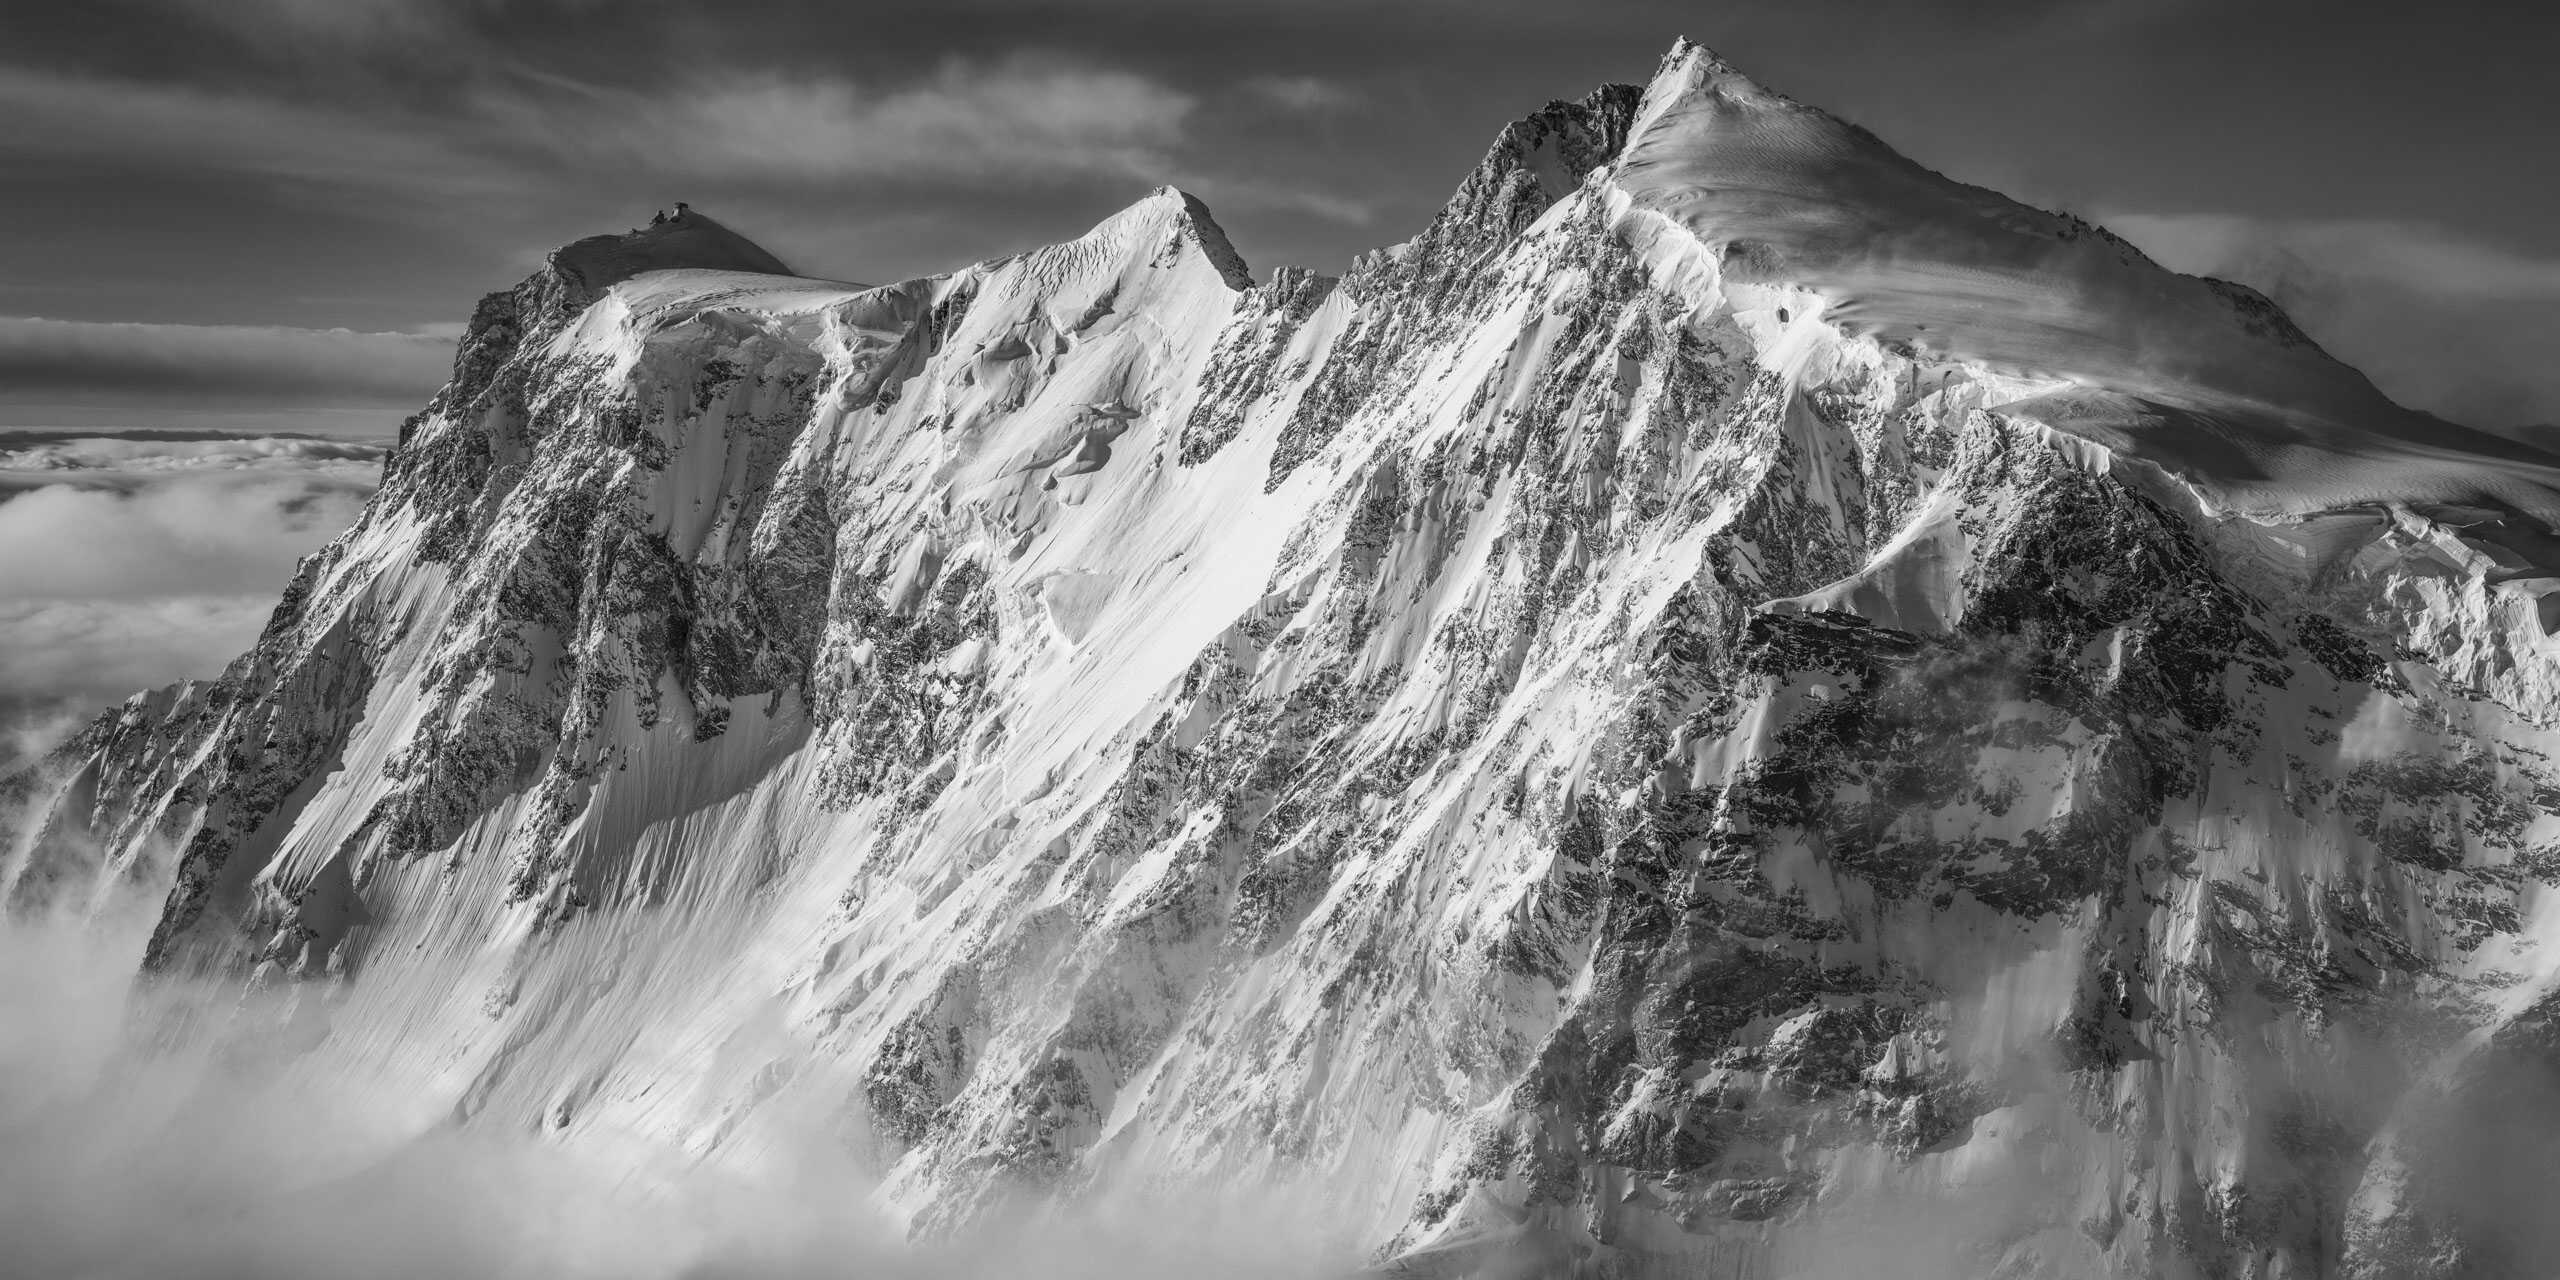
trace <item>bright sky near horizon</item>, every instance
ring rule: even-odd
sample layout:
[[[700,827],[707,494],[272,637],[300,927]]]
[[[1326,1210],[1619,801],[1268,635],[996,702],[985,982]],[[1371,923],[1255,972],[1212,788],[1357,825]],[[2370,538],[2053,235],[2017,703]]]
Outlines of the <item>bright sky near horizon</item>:
[[[2560,228],[2548,218],[2560,177],[2543,159],[2560,135],[2560,93],[2542,69],[2560,49],[2560,21],[2536,6],[2133,0],[1982,0],[1886,7],[1831,0],[1652,3],[1085,0],[955,0],[911,7],[795,0],[97,0],[0,9],[0,222],[0,425],[188,426],[269,413],[292,427],[386,428],[431,390],[474,298],[524,275],[556,243],[645,221],[653,207],[690,199],[810,274],[885,282],[1068,237],[1165,180],[1201,195],[1257,270],[1292,262],[1327,269],[1417,231],[1505,121],[1608,80],[1643,82],[1676,34],[1701,39],[1762,82],[1867,126],[1906,154],[1956,177],[2106,222],[2175,267],[2244,278],[2280,298],[2321,339],[2407,403],[2486,426],[2560,420]]]

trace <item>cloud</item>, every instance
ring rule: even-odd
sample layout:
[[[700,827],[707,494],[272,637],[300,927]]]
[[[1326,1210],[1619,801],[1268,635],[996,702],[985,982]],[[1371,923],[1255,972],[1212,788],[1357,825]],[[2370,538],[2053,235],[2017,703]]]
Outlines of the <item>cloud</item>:
[[[232,172],[400,193],[442,201],[496,195],[505,188],[484,157],[446,138],[437,121],[310,106],[281,98],[103,76],[60,73],[19,66],[0,66],[0,114],[12,122],[0,135],[0,155],[139,161],[173,172]]]
[[[99,902],[97,923],[76,924],[60,906],[43,918],[0,918],[0,1106],[0,1231],[12,1275],[312,1280],[357,1274],[394,1280],[473,1276],[507,1280],[944,1280],[1033,1275],[1068,1280],[1303,1280],[1344,1271],[1331,1224],[1263,1187],[1194,1187],[1157,1194],[1141,1210],[1092,1204],[1010,1215],[947,1241],[912,1241],[868,1200],[876,1182],[835,1137],[843,1094],[821,1100],[800,1078],[837,1078],[813,1063],[758,1114],[730,1119],[761,1142],[733,1138],[721,1151],[754,1150],[734,1163],[635,1133],[609,1145],[579,1146],[514,1129],[454,1127],[448,1097],[389,1082],[381,1064],[430,1062],[450,1047],[421,1037],[368,1036],[359,1051],[328,1035],[329,1006],[352,997],[286,981],[257,987],[171,975],[137,984],[132,971],[158,905],[138,884],[126,893],[57,895],[55,904]]]
[[[368,51],[415,58],[429,46],[477,52],[508,28],[541,30],[554,17],[565,16],[591,40],[598,10],[649,8],[645,0],[138,0],[169,15],[190,18],[245,39],[262,48],[282,42],[294,53],[326,55]]]
[[[272,596],[182,596],[156,600],[0,601],[0,688],[53,719],[67,706],[95,710],[137,692],[189,678],[211,678],[255,641],[276,601]]]
[[[253,643],[299,559],[350,524],[378,481],[382,446],[355,442],[284,438],[109,438],[58,434],[0,436],[0,705],[37,719],[66,702],[96,705],[179,679],[210,677]]]
[[[1359,95],[1350,88],[1330,79],[1308,75],[1260,75],[1246,78],[1238,87],[1246,96],[1273,107],[1300,113],[1313,113],[1345,109],[1359,102]]]
[[[243,477],[187,476],[128,493],[53,485],[0,502],[0,601],[110,600],[251,594],[271,599],[281,591],[296,559],[351,522],[373,482],[318,474],[296,477],[259,474]]]
[[[2424,283],[2430,291],[2468,300],[2560,300],[2560,259],[2535,258],[2463,238],[2429,225],[2383,220],[2277,221],[2219,214],[2145,215],[2112,216],[2108,223],[2120,233],[2177,258],[2276,265],[2286,256],[2336,272],[2373,279]]]
[[[108,704],[179,679],[213,676],[255,642],[298,558],[349,524],[377,482],[385,446],[358,441],[194,433],[0,433],[0,776],[40,754]]]
[[[2560,345],[2560,261],[2516,253],[2421,224],[2374,220],[2284,221],[2211,214],[2112,214],[2101,220],[2173,269],[2237,280],[2270,295],[2333,354],[2362,370],[2394,399],[2468,424],[2494,428],[2560,421],[2560,369],[2548,354]]]
[[[69,394],[145,400],[211,394],[254,396],[267,401],[302,402],[350,400],[404,404],[422,402],[448,375],[454,343],[443,336],[269,327],[110,323],[0,316],[0,383],[9,399]]]
[[[413,38],[446,29],[459,6],[449,0],[176,0],[176,7],[223,25],[272,35],[281,31],[334,40],[370,43],[399,38]]]
[[[14,699],[0,695],[0,778],[36,761],[85,726],[96,708],[67,699]],[[8,814],[0,811],[0,828],[6,828]]]
[[[130,481],[177,473],[258,471],[330,476],[369,490],[386,450],[383,445],[364,441],[290,436],[240,436],[214,432],[139,431],[116,433],[50,431],[46,432],[0,432],[0,483],[12,478],[51,483],[66,479],[93,487],[126,487]]]
[[[1260,180],[1207,177],[1188,183],[1186,188],[1219,211],[1236,210],[1275,211],[1303,214],[1346,225],[1367,225],[1375,215],[1374,207],[1364,201],[1332,195],[1325,192]]]
[[[560,163],[589,168],[632,168],[706,180],[961,179],[1008,182],[1117,175],[1152,179],[1167,172],[1196,99],[1146,76],[1019,53],[993,62],[951,58],[916,83],[883,88],[832,75],[739,71],[649,92],[609,89],[548,77],[505,92],[483,91],[474,102],[480,117],[506,136],[539,140]]]
[[[225,436],[303,436],[388,443],[417,401],[367,405],[292,405],[222,402],[196,396],[180,400],[152,399],[117,405],[97,397],[19,400],[0,395],[0,435],[19,442],[31,434],[155,438],[180,438],[207,434]]]
[[[734,68],[634,89],[527,72],[469,87],[447,111],[415,116],[386,107],[322,106],[277,97],[0,65],[0,107],[14,127],[0,136],[0,154],[124,158],[186,170],[210,169],[421,195],[442,204],[520,191],[556,180],[561,168],[587,173],[649,172],[707,180],[982,179],[1163,174],[1197,103],[1196,97],[1143,74],[1031,53],[995,59],[949,58],[908,84],[877,84],[828,73]]]

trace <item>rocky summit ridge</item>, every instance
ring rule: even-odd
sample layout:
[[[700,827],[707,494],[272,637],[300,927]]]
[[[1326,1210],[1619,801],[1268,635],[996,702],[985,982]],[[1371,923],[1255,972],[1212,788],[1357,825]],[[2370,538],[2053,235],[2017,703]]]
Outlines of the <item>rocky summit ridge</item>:
[[[804,279],[702,215],[574,245],[476,310],[449,383],[409,424],[362,519],[298,570],[263,637],[218,679],[136,696],[7,787],[1,890],[20,913],[155,903],[142,972],[288,993],[290,1027],[240,1012],[225,1032],[412,1098],[438,1122],[748,1161],[813,1113],[918,1233],[958,1231],[1017,1195],[1106,1198],[1179,1183],[1281,1188],[1323,1204],[1361,1262],[1401,1274],[1820,1275],[1873,1234],[1906,1275],[2369,1278],[2512,1275],[2556,1243],[2519,1188],[2555,1172],[2533,1122],[2553,1115],[2560,819],[2560,579],[2551,455],[2394,407],[2248,290],[2169,274],[2102,230],[1947,180],[1682,42],[1647,87],[1612,86],[1510,125],[1428,228],[1335,278],[1285,267],[1257,284],[1199,202],[1168,187],[1071,242],[883,288]]]

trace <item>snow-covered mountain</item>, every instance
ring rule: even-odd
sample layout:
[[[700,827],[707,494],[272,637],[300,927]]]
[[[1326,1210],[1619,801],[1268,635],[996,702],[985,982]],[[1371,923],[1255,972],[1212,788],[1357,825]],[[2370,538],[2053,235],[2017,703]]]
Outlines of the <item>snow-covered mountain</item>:
[[[919,1232],[956,1231],[1020,1192],[1093,1197],[1166,1184],[1261,1185],[1314,1195],[1370,1262],[1406,1272],[2253,1277],[2507,1275],[2551,1239],[2526,1190],[2557,1169],[2534,1125],[2559,1115],[2560,817],[2560,457],[2397,408],[2247,288],[2169,273],[2102,229],[1953,182],[1682,42],[1643,89],[1615,85],[1510,125],[1429,228],[1335,279],[1285,267],[1258,284],[1199,201],[1160,189],[1073,242],[879,289],[803,278],[700,214],[577,244],[475,313],[450,384],[409,424],[363,519],[299,571],[260,642],[219,680],[137,696],[21,779],[0,887],[21,911],[166,892],[140,968],[285,992],[283,1021],[238,1028],[375,1080],[430,1120],[748,1162],[818,1114]],[[1842,1244],[1883,1222],[1898,1271],[1856,1270]]]

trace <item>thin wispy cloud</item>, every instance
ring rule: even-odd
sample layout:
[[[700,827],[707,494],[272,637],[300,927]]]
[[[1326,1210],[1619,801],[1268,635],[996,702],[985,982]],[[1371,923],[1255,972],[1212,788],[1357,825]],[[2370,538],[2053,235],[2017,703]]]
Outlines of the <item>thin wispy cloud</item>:
[[[880,88],[840,76],[762,72],[696,80],[667,91],[628,91],[551,81],[478,95],[475,106],[483,121],[507,137],[539,139],[556,161],[574,167],[632,167],[706,181],[936,180],[1026,180],[1159,175],[1173,168],[1194,97],[1135,73],[1020,55],[991,65],[954,58],[915,83]]]
[[[1262,180],[1210,177],[1190,182],[1186,188],[1219,211],[1273,211],[1308,216],[1337,224],[1358,226],[1370,224],[1375,216],[1374,208],[1364,201]]]
[[[1250,100],[1289,112],[1312,113],[1344,110],[1360,102],[1361,96],[1356,90],[1335,80],[1313,75],[1261,75],[1246,78],[1238,88]]]
[[[2406,282],[2443,295],[2493,300],[2560,301],[2560,260],[2514,252],[2426,224],[2380,219],[2286,221],[2208,213],[2161,215],[2124,215],[2110,218],[2109,225],[2159,253],[2187,262],[2280,266],[2286,256],[2325,270],[2367,279]]]
[[[445,30],[457,14],[478,6],[468,0],[173,0],[171,7],[223,25],[264,33],[270,38],[281,35],[370,43],[396,38],[412,38]]]
[[[2360,369],[2396,400],[2467,424],[2495,428],[2560,422],[2560,369],[2548,357],[2560,344],[2560,260],[2516,252],[2426,224],[2387,220],[2280,220],[2217,214],[2117,214],[2102,220],[2173,269],[2237,280],[2268,293],[2332,353]]]
[[[99,157],[429,196],[444,204],[526,190],[569,174],[646,172],[706,182],[757,181],[803,185],[844,180],[1158,180],[1175,171],[1196,97],[1141,74],[1021,53],[993,62],[951,59],[910,83],[875,84],[821,72],[739,71],[632,90],[551,76],[521,77],[475,87],[449,112],[428,116],[114,78],[0,67],[0,110],[20,125],[0,138],[0,155]]]
[[[448,141],[436,122],[297,102],[271,95],[0,65],[0,111],[13,125],[0,133],[0,156],[75,158],[159,165],[178,172],[224,172],[383,191],[467,198],[492,193],[505,184],[471,148]]]

